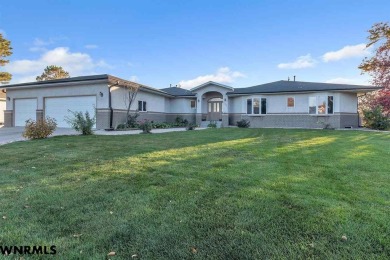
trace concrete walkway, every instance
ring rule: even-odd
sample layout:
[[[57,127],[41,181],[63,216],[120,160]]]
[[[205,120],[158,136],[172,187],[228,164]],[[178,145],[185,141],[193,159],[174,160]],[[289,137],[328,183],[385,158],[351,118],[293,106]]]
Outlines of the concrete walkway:
[[[137,130],[119,131],[112,131],[98,130],[94,132],[97,135],[128,135],[139,134],[143,131],[141,130]],[[152,129],[151,133],[157,134],[158,133],[176,132],[181,131],[186,131],[186,128],[169,128],[167,129]],[[197,128],[194,130],[203,130],[208,128]]]
[[[23,141],[27,140],[22,135],[24,131],[24,127],[0,127],[0,145],[2,145],[13,142],[19,141]],[[97,135],[130,135],[139,134],[143,131],[141,130],[117,131],[96,130],[94,133]],[[81,134],[72,129],[66,128],[57,128],[52,136],[75,135]],[[170,128],[168,129],[153,129],[151,132],[155,134],[160,133],[174,132],[181,131],[186,131],[186,128]],[[196,130],[203,130],[208,128],[196,128]]]

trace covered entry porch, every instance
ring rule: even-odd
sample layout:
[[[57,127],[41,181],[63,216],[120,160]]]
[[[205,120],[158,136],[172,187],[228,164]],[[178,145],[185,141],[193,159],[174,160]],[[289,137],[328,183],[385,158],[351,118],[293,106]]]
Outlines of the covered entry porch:
[[[192,92],[196,93],[197,99],[197,111],[196,120],[198,124],[202,126],[207,126],[211,122],[215,123],[223,127],[228,125],[228,98],[227,93],[233,91],[232,87],[217,83],[213,82],[208,82],[197,87],[191,90]]]

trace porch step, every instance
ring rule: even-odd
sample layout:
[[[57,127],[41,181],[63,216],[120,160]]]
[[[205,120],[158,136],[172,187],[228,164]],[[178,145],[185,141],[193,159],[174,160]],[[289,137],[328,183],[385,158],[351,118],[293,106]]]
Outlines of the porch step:
[[[208,125],[212,123],[212,124],[216,124],[217,128],[221,128],[222,124],[222,121],[202,121],[200,125],[200,127],[204,128],[208,127]]]

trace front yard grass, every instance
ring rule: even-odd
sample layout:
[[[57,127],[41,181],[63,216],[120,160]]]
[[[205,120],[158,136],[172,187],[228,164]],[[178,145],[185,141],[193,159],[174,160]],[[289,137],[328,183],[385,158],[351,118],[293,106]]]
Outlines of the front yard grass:
[[[12,143],[0,147],[0,245],[56,245],[58,258],[67,259],[104,259],[109,251],[115,251],[117,255],[110,259],[132,259],[133,254],[138,259],[305,259],[310,258],[389,259],[390,252],[390,135],[385,133],[350,131],[261,129],[210,129],[200,131],[176,132],[161,134],[121,136],[66,136],[34,141]]]

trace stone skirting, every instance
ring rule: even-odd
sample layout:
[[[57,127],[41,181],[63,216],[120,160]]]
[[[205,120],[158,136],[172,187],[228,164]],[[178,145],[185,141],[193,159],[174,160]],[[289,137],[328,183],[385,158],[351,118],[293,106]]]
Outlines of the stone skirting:
[[[357,128],[359,125],[359,117],[357,113],[336,113],[332,115],[322,115],[294,114],[270,114],[255,116],[249,116],[246,114],[232,114],[222,114],[222,126],[225,127],[229,125],[236,125],[237,121],[244,119],[249,120],[251,124],[250,128],[322,128],[327,125],[333,128],[341,128],[350,127]],[[174,122],[178,116],[191,122],[200,125],[203,118],[203,114],[188,114],[170,113],[148,112],[140,112],[139,115],[138,120],[143,120],[145,119],[156,122]],[[96,109],[96,129],[106,129],[110,128],[110,115],[111,113],[109,109]],[[112,124],[115,129],[118,124],[124,123],[126,120],[126,110],[115,110],[114,108]],[[4,110],[4,127],[10,127],[14,126],[13,110]],[[42,119],[44,115],[43,110],[36,110],[36,119]]]
[[[229,114],[224,114],[226,113],[222,114],[222,122],[221,126],[223,127],[227,127],[229,124]]]
[[[192,123],[196,122],[196,114],[189,114],[171,113],[149,112],[139,112],[139,116],[136,120],[144,120],[146,119],[154,122],[158,122],[160,123],[164,122],[168,122],[172,123],[175,122],[177,117],[181,117],[183,120],[185,119]],[[118,110],[114,109],[113,112],[113,126],[115,129],[118,125],[126,122],[126,117],[127,111],[125,110]],[[131,111],[132,115],[136,111]],[[99,123],[100,122],[97,122],[97,128]],[[109,113],[108,115],[108,122],[109,120]]]
[[[320,115],[306,115],[298,114],[300,115],[274,114],[270,114],[255,116],[250,116],[246,114],[229,114],[229,124],[236,125],[236,122],[242,119],[246,119],[250,121],[251,125],[249,126],[252,128],[273,128],[271,127],[280,128],[323,128],[326,126],[333,128],[342,128],[349,127],[358,128],[358,114],[346,114]]]
[[[14,126],[13,121],[13,110],[4,110],[4,127],[10,127]]]
[[[99,129],[109,129],[110,127],[110,110],[108,109],[96,109],[96,128]]]
[[[43,110],[36,110],[36,120],[42,120],[44,118],[44,114]]]

